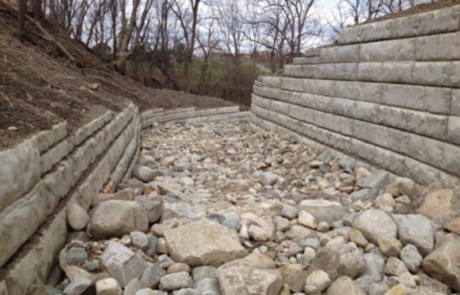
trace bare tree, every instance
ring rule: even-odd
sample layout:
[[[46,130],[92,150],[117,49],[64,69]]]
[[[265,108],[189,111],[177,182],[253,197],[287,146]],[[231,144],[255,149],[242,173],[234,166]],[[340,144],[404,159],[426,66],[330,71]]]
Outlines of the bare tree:
[[[179,23],[182,30],[183,36],[186,46],[186,54],[184,63],[185,65],[185,90],[189,93],[191,90],[191,66],[193,59],[194,54],[197,30],[197,26],[199,21],[198,15],[199,7],[201,0],[191,0],[187,1],[175,0],[171,0],[170,6],[172,11],[175,15]]]
[[[132,0],[131,14],[129,19],[127,15],[127,5],[126,0],[119,0],[121,15],[121,28],[118,35],[119,37],[118,55],[115,64],[117,68],[121,73],[125,73],[127,60],[139,46],[141,41],[141,36],[144,31],[146,24],[147,17],[154,0],[144,0],[141,6],[141,0]]]
[[[21,43],[23,40],[24,28],[25,24],[27,9],[27,0],[19,0],[18,5],[18,20],[17,33],[16,33],[19,40]]]
[[[239,56],[241,52],[241,47],[246,38],[245,36],[244,29],[243,8],[240,4],[238,0],[222,0],[218,5],[218,23],[219,23],[221,39],[228,53],[230,53],[232,57],[232,62],[234,66],[237,66],[239,61]]]
[[[198,93],[202,94],[204,91],[204,87],[206,83],[206,78],[208,73],[209,63],[209,58],[213,52],[220,49],[219,43],[219,39],[215,36],[217,31],[215,27],[216,22],[216,18],[212,15],[205,23],[203,27],[203,31],[198,30],[197,35],[198,49],[200,49],[203,55],[203,62],[201,68],[201,72],[199,82],[197,89]]]

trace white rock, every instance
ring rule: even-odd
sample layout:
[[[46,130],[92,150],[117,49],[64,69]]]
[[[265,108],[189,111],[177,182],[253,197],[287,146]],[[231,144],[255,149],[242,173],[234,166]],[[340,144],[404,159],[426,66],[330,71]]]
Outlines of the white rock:
[[[302,211],[299,212],[298,223],[312,229],[316,229],[318,225],[317,226],[316,220],[314,216],[307,212],[302,210]]]
[[[248,234],[252,237],[257,241],[265,241],[272,240],[274,237],[275,229],[274,224],[271,218],[267,216],[264,216],[256,218],[250,220],[250,225],[248,229]]]
[[[132,245],[142,250],[146,250],[148,245],[148,239],[147,235],[142,232],[136,231],[132,232],[131,231],[130,238],[131,236]]]
[[[105,278],[107,279],[103,279],[96,282],[96,294],[99,295],[121,295],[122,293],[120,286],[116,280],[112,278]]]
[[[396,239],[397,235],[397,227],[395,223],[391,217],[387,215],[388,214],[381,210],[366,210],[357,217],[353,222],[353,227],[361,231],[364,236],[370,241],[375,244],[379,245],[379,240],[385,239],[389,240]]]
[[[415,246],[419,251],[422,255],[426,255],[432,252],[434,248],[434,235],[432,229],[431,221],[423,215],[417,215],[414,214],[410,215],[395,215],[393,216],[396,222],[398,228],[398,232],[399,238],[404,245],[411,244]]]
[[[266,269],[248,260],[242,259],[229,262],[220,267],[217,271],[217,276],[220,286],[223,295],[273,295],[278,295],[282,288],[283,282],[281,275],[279,271]]]
[[[325,290],[330,286],[331,282],[331,281],[327,273],[321,270],[317,270],[319,271],[314,271],[307,277],[306,284],[308,285],[315,286],[318,290],[322,291],[321,292]]]
[[[278,182],[278,175],[275,174],[269,171],[270,172],[266,172],[262,173],[261,178],[261,180],[262,184],[267,185],[273,186],[274,185]]]
[[[101,260],[104,267],[108,270],[109,274],[119,282],[122,287],[125,287],[131,279],[136,278],[140,278],[144,272],[147,267],[147,263],[137,254],[125,246],[117,242],[110,242],[105,250],[101,256]]]
[[[85,210],[80,206],[77,204],[72,203],[74,204],[69,204],[67,207],[67,216],[69,225],[75,230],[77,231],[81,231],[82,230],[86,227],[90,220],[89,216]]]
[[[246,252],[242,246],[236,241],[232,237],[228,228],[205,218],[204,220],[193,222],[175,229],[165,230],[165,237],[171,257],[177,262],[183,262],[192,266],[205,265],[219,266],[226,262],[245,256]]]
[[[184,288],[192,287],[193,285],[193,281],[189,273],[185,272],[177,272],[179,273],[168,274],[161,278],[160,283],[160,289],[167,291],[172,291]]]

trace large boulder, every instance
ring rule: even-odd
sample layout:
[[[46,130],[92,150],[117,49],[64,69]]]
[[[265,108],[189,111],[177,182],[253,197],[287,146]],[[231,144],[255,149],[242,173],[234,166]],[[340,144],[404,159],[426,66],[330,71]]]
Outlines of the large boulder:
[[[117,280],[119,284],[123,287],[127,286],[130,280],[134,278],[140,278],[148,266],[144,259],[130,249],[120,243],[116,242],[110,242],[104,251],[101,256],[101,260],[103,267],[107,270],[111,277]]]
[[[397,235],[397,227],[395,223],[391,217],[386,213],[382,210],[377,209],[375,210],[367,210],[360,214],[353,222],[353,227],[361,231],[366,238],[373,243],[378,245],[380,240],[392,240],[396,239]]]
[[[265,269],[265,268],[248,260],[240,259],[225,264],[218,268],[217,272],[217,276],[220,286],[221,291],[223,295],[278,295],[282,288],[283,284],[283,280],[281,274],[276,270]]]
[[[129,188],[117,192],[117,193],[112,194],[106,193],[98,193],[92,201],[92,206],[94,207],[100,204],[100,203],[112,200],[117,200],[130,201],[134,200],[134,198],[135,194],[133,189]]]
[[[315,271],[321,270],[327,273],[332,281],[342,276],[347,276],[352,278],[356,278],[365,272],[367,268],[366,261],[363,255],[357,247],[342,243],[337,243],[320,249],[312,260],[308,269],[309,274]]]
[[[151,196],[147,195],[142,195],[135,198],[135,202],[140,203],[138,204],[146,211],[149,223],[153,223],[157,221],[162,217],[163,213],[164,206],[163,203],[163,199],[160,197]]]
[[[317,222],[326,222],[329,224],[331,224],[342,219],[346,215],[350,213],[350,211],[348,207],[343,206],[338,202],[329,201],[325,200],[302,200],[299,204],[299,210],[304,210],[314,216]]]
[[[327,289],[326,295],[365,295],[366,293],[351,279],[347,277],[342,277],[338,279]]]
[[[239,242],[233,239],[227,227],[206,219],[184,225],[178,228],[165,231],[165,237],[169,251],[175,262],[184,262],[192,266],[205,265],[219,266],[227,262],[235,259],[244,257],[246,252]]]
[[[459,265],[460,261],[460,241],[455,238],[451,238],[443,243],[440,247],[435,250],[424,259],[423,264],[423,269],[430,275],[438,280],[443,282],[459,292],[460,290],[460,269]]]
[[[404,245],[411,244],[415,246],[419,251],[422,255],[426,255],[432,252],[434,247],[434,237],[432,229],[431,221],[427,218],[421,215],[414,215],[393,215],[395,221],[397,225],[399,238]]]
[[[88,227],[88,233],[96,239],[101,238],[121,237],[134,231],[146,232],[148,229],[148,218],[145,211],[138,203],[131,201],[120,201],[107,201],[100,204],[95,210]]]
[[[417,212],[429,218],[433,218],[437,216],[449,215],[454,214],[460,212],[460,190],[451,190],[443,189],[430,192],[425,196],[422,204]]]

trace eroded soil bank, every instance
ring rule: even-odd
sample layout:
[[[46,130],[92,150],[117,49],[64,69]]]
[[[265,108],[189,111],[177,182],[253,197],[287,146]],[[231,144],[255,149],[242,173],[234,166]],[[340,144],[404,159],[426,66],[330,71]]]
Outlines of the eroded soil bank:
[[[76,205],[68,206],[68,222],[74,230],[65,249],[61,252],[59,265],[50,276],[47,285],[33,285],[29,294],[134,294],[138,295],[181,294],[266,295],[309,294],[344,295],[363,294],[450,294],[460,291],[460,231],[458,191],[443,189],[437,182],[428,187],[420,187],[411,180],[369,168],[349,157],[336,157],[329,150],[320,151],[273,134],[252,134],[247,123],[221,123],[194,125],[171,124],[155,126],[142,134],[141,155],[132,180],[121,184],[116,194],[100,194],[94,197],[90,215]]]

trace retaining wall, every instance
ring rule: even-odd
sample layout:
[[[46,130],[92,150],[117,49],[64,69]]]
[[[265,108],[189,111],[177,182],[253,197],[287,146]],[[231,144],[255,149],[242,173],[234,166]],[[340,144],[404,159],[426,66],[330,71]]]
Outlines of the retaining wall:
[[[250,112],[240,112],[238,105],[232,107],[225,107],[201,110],[197,110],[194,107],[170,110],[157,109],[148,111],[141,115],[141,124],[143,128],[151,127],[152,122],[163,123],[171,122],[186,123],[198,123],[222,121],[230,121],[234,122],[239,121],[248,121],[249,119]]]
[[[0,153],[0,295],[26,294],[27,287],[36,282],[45,282],[52,268],[57,262],[58,254],[66,243],[68,231],[66,211],[67,205],[76,202],[88,211],[94,195],[101,191],[112,192],[118,182],[129,179],[139,153],[141,130],[152,125],[153,120],[161,123],[175,121],[187,123],[229,120],[248,120],[250,112],[239,112],[239,107],[229,107],[198,111],[192,108],[165,111],[161,109],[150,110],[140,114],[137,107],[131,104],[117,115],[109,111],[91,122],[85,125],[72,134],[68,134],[66,122],[60,123],[51,129],[40,133],[12,148]]]
[[[267,130],[290,131],[291,135],[306,138],[369,162],[399,175],[410,177],[424,185],[441,179],[447,186],[460,187],[460,5],[445,9],[346,29],[340,33],[339,46],[310,50],[305,57],[296,59],[292,65],[285,66],[283,77],[263,77],[254,85],[251,124]]]

